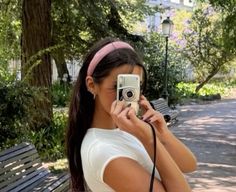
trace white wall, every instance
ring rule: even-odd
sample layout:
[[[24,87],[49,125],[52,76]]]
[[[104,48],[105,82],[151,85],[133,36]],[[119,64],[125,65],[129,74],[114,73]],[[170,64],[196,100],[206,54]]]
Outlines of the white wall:
[[[67,63],[67,68],[71,77],[72,77],[72,81],[75,81],[77,78],[80,68],[80,64],[81,64],[80,62],[76,60],[71,60],[73,61],[66,61]],[[52,60],[52,65],[53,69],[52,80],[54,83],[58,78],[58,74],[55,62],[56,61]]]

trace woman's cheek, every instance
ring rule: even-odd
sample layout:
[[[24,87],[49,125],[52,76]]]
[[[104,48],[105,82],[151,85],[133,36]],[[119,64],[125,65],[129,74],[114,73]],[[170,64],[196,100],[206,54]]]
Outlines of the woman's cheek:
[[[110,98],[106,98],[108,102],[108,106],[109,104],[108,108],[110,109],[110,108],[112,104],[116,99],[116,95],[117,94],[113,93],[108,97]]]

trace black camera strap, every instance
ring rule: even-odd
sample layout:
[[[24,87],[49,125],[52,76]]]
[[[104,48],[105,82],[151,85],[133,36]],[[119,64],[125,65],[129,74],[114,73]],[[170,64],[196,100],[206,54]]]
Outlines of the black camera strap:
[[[152,174],[151,176],[150,183],[149,192],[153,192],[153,187],[155,175],[156,159],[156,135],[155,130],[152,124],[150,123],[148,123],[150,126],[152,130],[153,138],[153,147],[154,151],[153,164]]]

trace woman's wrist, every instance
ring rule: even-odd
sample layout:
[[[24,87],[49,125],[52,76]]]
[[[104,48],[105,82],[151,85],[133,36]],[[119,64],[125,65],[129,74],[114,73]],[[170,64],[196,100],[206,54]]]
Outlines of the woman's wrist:
[[[138,135],[136,136],[144,145],[148,144],[148,145],[153,143],[154,137],[153,139],[152,129],[150,125],[146,123],[144,124],[147,124],[140,129],[141,130],[143,131],[140,131]]]
[[[161,143],[165,145],[167,143],[169,143],[167,142],[171,139],[172,133],[167,127],[166,129],[162,129],[161,133],[160,130],[158,135],[161,142]]]

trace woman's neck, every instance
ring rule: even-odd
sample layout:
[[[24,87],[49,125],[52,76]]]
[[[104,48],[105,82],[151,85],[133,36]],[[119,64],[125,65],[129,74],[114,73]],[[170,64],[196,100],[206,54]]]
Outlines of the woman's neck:
[[[103,110],[96,110],[96,108],[94,114],[92,124],[91,126],[94,128],[109,129],[115,129],[116,127],[116,126],[113,121],[109,113],[108,113]]]

